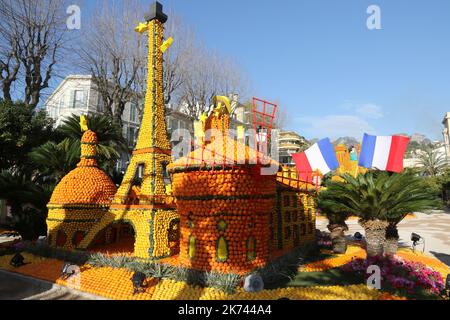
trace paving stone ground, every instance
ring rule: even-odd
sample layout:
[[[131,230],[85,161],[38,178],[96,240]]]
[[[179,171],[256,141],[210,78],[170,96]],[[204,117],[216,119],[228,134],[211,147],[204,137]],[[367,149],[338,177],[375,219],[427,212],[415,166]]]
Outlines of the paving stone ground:
[[[51,283],[4,271],[0,271],[0,300],[98,300],[102,298],[80,292],[56,285]]]
[[[415,213],[415,217],[405,219],[400,223],[398,227],[400,238],[399,245],[406,247],[411,247],[411,233],[413,232],[418,234],[425,239],[425,252],[430,254],[449,266],[450,266],[450,212],[439,211],[435,211],[429,214],[421,213]],[[349,227],[348,235],[352,235],[357,231],[364,234],[363,230],[356,219],[350,219],[347,223]],[[317,228],[323,231],[328,231],[326,227],[327,223],[326,219],[322,218],[317,220]],[[422,251],[423,245],[417,245],[416,250]]]

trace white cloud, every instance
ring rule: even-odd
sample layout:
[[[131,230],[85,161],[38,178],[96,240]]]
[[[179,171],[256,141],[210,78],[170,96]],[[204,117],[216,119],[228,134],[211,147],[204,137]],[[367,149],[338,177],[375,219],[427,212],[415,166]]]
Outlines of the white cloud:
[[[383,117],[384,116],[383,111],[381,107],[375,104],[369,103],[367,103],[360,106],[356,107],[356,110],[355,110],[357,114],[364,118],[375,119],[379,119]]]
[[[340,106],[341,109],[347,111],[345,112],[358,115],[365,119],[379,119],[384,116],[384,112],[382,107],[374,103],[364,103],[347,100]]]
[[[354,137],[358,139],[361,139],[364,133],[374,133],[374,129],[366,120],[359,116],[351,115],[329,115],[324,117],[304,117],[296,118],[295,122],[299,124],[298,132],[300,132],[310,138],[320,138],[329,137],[333,139],[346,136]]]

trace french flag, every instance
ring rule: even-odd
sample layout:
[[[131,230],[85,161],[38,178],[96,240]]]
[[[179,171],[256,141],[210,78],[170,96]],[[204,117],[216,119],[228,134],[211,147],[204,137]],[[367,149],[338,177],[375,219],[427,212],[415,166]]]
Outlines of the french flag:
[[[367,168],[376,168],[381,170],[399,173],[403,170],[403,158],[409,142],[411,140],[407,137],[399,136],[376,136],[365,134],[364,133],[359,160],[359,166]]]
[[[300,179],[307,182],[312,181],[312,172],[318,170],[324,175],[333,170],[337,169],[339,166],[333,146],[328,138],[326,138],[319,141],[312,146],[304,152],[292,155],[293,160],[296,166]]]

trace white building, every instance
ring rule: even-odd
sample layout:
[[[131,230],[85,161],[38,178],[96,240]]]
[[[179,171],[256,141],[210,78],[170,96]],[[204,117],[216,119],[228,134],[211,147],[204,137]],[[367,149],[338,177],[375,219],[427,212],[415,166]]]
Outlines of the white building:
[[[292,154],[298,153],[307,148],[309,144],[304,138],[297,133],[293,131],[283,131],[279,133],[278,146],[280,160],[279,161],[281,164],[289,166],[296,166],[292,158]]]

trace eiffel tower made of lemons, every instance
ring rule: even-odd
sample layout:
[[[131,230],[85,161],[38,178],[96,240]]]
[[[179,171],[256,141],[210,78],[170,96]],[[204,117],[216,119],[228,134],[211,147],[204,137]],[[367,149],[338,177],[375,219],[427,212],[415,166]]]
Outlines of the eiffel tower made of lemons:
[[[136,145],[122,183],[112,203],[121,205],[160,206],[165,204],[168,197],[166,191],[170,186],[165,168],[171,161],[171,148],[166,128],[163,87],[163,54],[172,42],[172,37],[163,42],[164,24],[167,20],[167,16],[162,11],[162,5],[156,1],[151,8],[150,13],[146,15],[146,23],[140,23],[135,30],[140,33],[148,32],[148,72],[144,111]]]
[[[124,221],[130,223],[135,231],[134,255],[138,258],[149,259],[159,259],[173,255],[177,249],[177,240],[179,236],[179,216],[175,208],[170,191],[170,180],[167,174],[166,167],[171,161],[171,147],[166,129],[163,87],[163,55],[172,42],[172,37],[163,42],[164,24],[167,20],[167,16],[163,13],[161,4],[155,1],[146,17],[146,23],[140,23],[134,30],[142,34],[148,31],[148,71],[145,101],[141,124],[135,148],[123,180],[115,195],[109,210],[109,216],[98,225],[97,230],[109,223]]]

